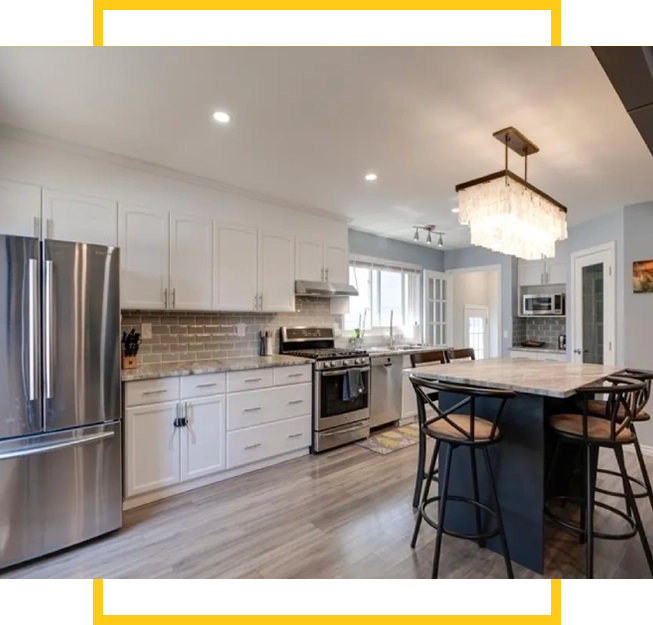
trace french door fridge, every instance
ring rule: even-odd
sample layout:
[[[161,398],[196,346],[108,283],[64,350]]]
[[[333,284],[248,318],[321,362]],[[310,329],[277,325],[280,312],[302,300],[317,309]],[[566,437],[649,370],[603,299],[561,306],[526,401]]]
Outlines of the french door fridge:
[[[119,248],[0,235],[0,569],[61,549],[121,527],[122,521],[120,385],[120,355]]]

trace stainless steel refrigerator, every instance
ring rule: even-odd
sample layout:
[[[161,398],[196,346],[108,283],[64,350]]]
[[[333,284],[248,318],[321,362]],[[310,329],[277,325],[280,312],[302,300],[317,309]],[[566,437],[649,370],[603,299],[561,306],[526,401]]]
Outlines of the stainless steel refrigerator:
[[[119,259],[118,248],[0,235],[0,568],[62,549],[122,526]]]

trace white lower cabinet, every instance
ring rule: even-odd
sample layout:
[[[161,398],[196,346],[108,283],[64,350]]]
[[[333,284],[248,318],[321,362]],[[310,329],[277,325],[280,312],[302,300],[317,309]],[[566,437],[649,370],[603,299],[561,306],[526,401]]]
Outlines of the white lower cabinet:
[[[130,497],[176,484],[180,481],[180,430],[174,427],[174,421],[178,414],[178,401],[137,407],[127,408],[125,414],[125,497]]]
[[[186,481],[221,471],[226,468],[225,455],[225,400],[223,396],[194,399],[183,402],[183,414],[188,423],[186,427],[182,428],[181,449],[181,480]]]
[[[184,483],[214,475],[218,479],[225,479],[224,471],[238,467],[246,467],[236,472],[230,472],[226,477],[249,470],[245,465],[278,457],[283,460],[285,454],[309,448],[311,443],[312,386],[305,366],[264,369],[173,378],[127,382],[125,386],[125,499],[157,491],[147,498],[151,500],[172,494],[167,487],[176,487],[175,493],[195,487]],[[255,380],[253,390],[249,390],[249,380]]]

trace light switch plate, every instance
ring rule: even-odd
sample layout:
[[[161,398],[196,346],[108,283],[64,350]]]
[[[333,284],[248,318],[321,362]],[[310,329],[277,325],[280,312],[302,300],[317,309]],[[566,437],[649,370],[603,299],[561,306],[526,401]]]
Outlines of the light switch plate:
[[[508,331],[506,330],[504,330],[503,334],[503,338],[506,339],[508,339]]]
[[[143,323],[141,329],[141,335],[142,339],[151,339],[152,337],[152,324],[150,323]]]

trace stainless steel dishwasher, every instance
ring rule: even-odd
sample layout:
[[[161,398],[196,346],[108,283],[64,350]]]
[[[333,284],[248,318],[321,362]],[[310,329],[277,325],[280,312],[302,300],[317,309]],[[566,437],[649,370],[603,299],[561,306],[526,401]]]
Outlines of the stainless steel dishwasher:
[[[370,424],[372,428],[396,421],[401,418],[402,398],[402,377],[403,355],[392,355],[390,356],[372,356],[371,361],[370,415]]]

